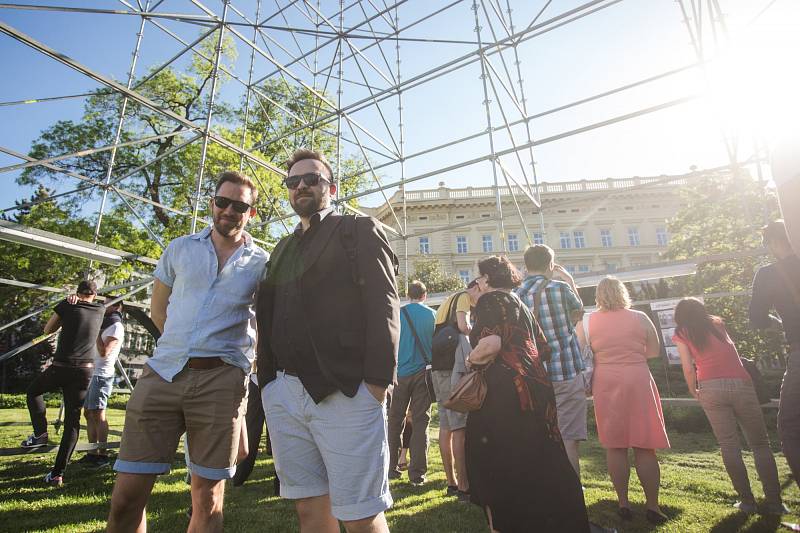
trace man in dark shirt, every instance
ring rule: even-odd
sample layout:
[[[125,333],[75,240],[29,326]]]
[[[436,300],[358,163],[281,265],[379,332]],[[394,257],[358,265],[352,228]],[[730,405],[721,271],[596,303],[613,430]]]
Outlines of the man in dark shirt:
[[[63,390],[64,416],[63,432],[54,467],[43,480],[50,485],[61,486],[65,469],[78,439],[80,415],[93,372],[93,362],[97,352],[96,342],[99,334],[105,310],[103,304],[94,302],[96,294],[96,283],[85,280],[79,283],[77,290],[78,300],[74,306],[65,300],[57,304],[51,317],[44,328],[45,335],[61,329],[56,352],[51,365],[31,383],[27,391],[27,404],[35,432],[22,443],[22,447],[31,448],[46,445],[48,441],[46,410],[43,393],[59,389]]]
[[[778,220],[765,227],[763,235],[764,244],[776,258],[775,262],[760,268],[755,276],[749,314],[751,323],[754,327],[764,329],[778,323],[768,312],[773,308],[780,317],[787,342],[790,348],[781,390],[778,420],[778,427],[784,454],[796,481],[800,487],[800,260],[791,247],[783,220]]]
[[[278,243],[267,266],[267,277],[259,289],[256,310],[259,334],[258,353],[258,378],[282,497],[294,499],[302,532],[339,533],[339,519],[349,532],[388,532],[384,512],[392,503],[387,480],[389,455],[386,430],[385,396],[388,386],[394,381],[399,337],[399,302],[395,282],[396,258],[377,222],[369,217],[339,216],[330,205],[336,190],[330,165],[321,153],[298,149],[289,161],[285,183],[291,205],[301,219],[294,232]]]

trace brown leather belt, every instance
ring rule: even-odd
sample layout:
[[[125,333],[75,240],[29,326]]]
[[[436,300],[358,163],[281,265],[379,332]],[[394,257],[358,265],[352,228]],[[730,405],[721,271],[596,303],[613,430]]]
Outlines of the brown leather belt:
[[[52,366],[68,368],[94,368],[94,363],[90,362],[84,363],[70,363],[59,361],[53,361]]]
[[[206,358],[189,358],[185,366],[190,369],[197,370],[209,370],[220,367],[226,364],[220,357],[208,357]]]

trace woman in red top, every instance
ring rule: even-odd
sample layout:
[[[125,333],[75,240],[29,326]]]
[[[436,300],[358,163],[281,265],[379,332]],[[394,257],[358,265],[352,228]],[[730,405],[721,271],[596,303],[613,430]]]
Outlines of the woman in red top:
[[[750,376],[743,367],[736,348],[728,334],[721,318],[709,315],[702,302],[693,298],[684,298],[676,307],[674,317],[677,326],[673,339],[679,350],[683,371],[690,393],[697,399],[704,410],[719,443],[725,468],[740,499],[734,506],[741,511],[748,513],[756,512],[757,508],[743,460],[737,428],[738,422],[752,451],[756,468],[767,502],[767,513],[782,514],[788,512],[781,499],[777,468],[771,449],[761,409]]]

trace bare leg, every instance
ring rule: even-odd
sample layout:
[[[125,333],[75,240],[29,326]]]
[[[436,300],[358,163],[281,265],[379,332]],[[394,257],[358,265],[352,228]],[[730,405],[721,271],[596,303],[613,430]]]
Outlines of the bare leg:
[[[156,474],[142,474],[118,473],[111,497],[111,508],[107,528],[108,533],[146,533],[146,505],[156,478]]]
[[[660,469],[655,450],[647,449],[634,448],[634,454],[636,471],[646,496],[646,508],[660,513],[658,502],[660,482]]]
[[[469,484],[466,466],[465,445],[465,429],[462,428],[451,432],[452,438],[452,449],[455,465],[455,472],[457,479],[457,488],[463,492],[469,492]]]
[[[343,523],[347,532],[350,533],[389,533],[388,525],[385,518],[384,513],[379,513],[378,515],[354,521],[344,521]]]
[[[630,471],[630,467],[628,459],[628,450],[624,448],[610,448],[606,450],[607,458],[607,467],[613,484],[618,497],[619,507],[629,507],[628,494],[628,490]]]
[[[563,440],[567,454],[571,464],[577,475],[580,481],[580,472],[579,449],[579,441],[575,440]]]
[[[96,411],[92,410],[84,409],[83,413],[86,421],[87,429],[87,438],[89,443],[98,443],[97,426],[95,415]],[[100,450],[90,450],[87,454],[93,455],[98,454]]]
[[[314,497],[295,500],[295,506],[300,526],[301,533],[339,533],[340,530],[338,522],[331,513],[331,509],[330,500],[328,495]]]
[[[97,410],[95,413],[95,418],[94,423],[96,430],[96,442],[103,444],[106,444],[108,435],[109,427],[105,410]],[[109,450],[102,448],[95,452],[99,455],[107,455]]]
[[[487,517],[489,527],[489,531],[492,533],[499,533],[493,527],[493,523],[491,509],[491,508],[487,506],[486,505],[485,510]]]
[[[192,514],[187,533],[223,532],[223,509],[225,480],[210,480],[193,473],[191,480]]]
[[[455,477],[453,461],[452,440],[451,441],[452,433],[447,429],[439,428],[439,445],[443,466],[447,481],[448,486],[456,486],[457,482]]]

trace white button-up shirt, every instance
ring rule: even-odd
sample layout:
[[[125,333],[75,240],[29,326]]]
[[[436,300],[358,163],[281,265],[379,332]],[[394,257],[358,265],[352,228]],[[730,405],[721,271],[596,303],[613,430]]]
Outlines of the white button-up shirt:
[[[172,240],[159,260],[154,276],[172,289],[168,304],[164,331],[148,364],[155,372],[169,382],[181,371],[190,357],[219,357],[229,364],[240,367],[246,372],[250,372],[255,353],[256,334],[255,321],[255,293],[259,282],[263,276],[269,254],[253,243],[252,238],[245,232],[245,243],[233,253],[219,273],[216,253],[210,237],[211,227],[206,227],[204,231]]]

